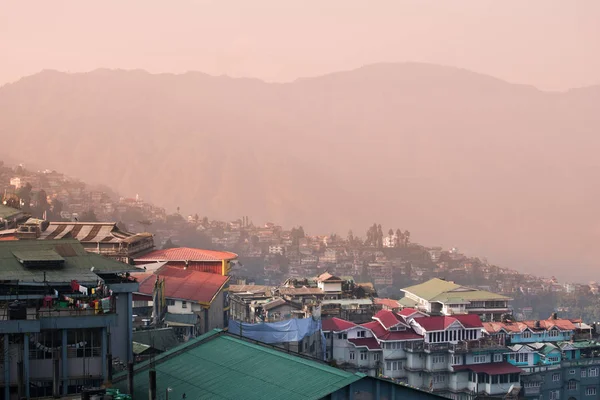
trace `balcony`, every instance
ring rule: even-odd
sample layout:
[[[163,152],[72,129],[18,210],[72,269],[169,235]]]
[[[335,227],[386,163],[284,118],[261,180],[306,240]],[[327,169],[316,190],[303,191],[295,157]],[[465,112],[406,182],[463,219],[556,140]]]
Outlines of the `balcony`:
[[[431,353],[442,352],[446,352],[448,351],[450,347],[450,343],[424,343],[424,348],[425,352]]]
[[[591,365],[600,365],[600,357],[591,357],[589,358],[584,358],[572,360],[563,360],[561,364],[565,367],[590,366]]]
[[[408,341],[403,343],[403,350],[410,352],[422,352],[424,349],[424,342],[422,341]]]
[[[453,344],[450,345],[449,351],[455,353],[463,353],[481,350],[486,350],[490,351],[495,350],[503,350],[507,348],[501,339],[479,339],[481,340],[468,341],[464,341]]]
[[[36,308],[30,307],[17,310],[10,310],[6,307],[0,309],[0,333],[15,333],[38,332],[43,329],[67,329],[81,327],[93,328],[94,327],[105,327],[116,323],[116,310],[111,302],[110,306],[104,309],[100,307],[96,309],[89,308],[49,307]]]

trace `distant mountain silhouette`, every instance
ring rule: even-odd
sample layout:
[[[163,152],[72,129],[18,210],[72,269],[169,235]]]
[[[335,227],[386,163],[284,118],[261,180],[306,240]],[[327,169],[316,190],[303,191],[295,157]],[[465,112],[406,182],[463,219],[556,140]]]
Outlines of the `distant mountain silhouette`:
[[[595,278],[596,243],[600,233],[599,210],[600,86],[546,93],[530,86],[516,85],[461,69],[408,62],[404,64],[380,64],[283,84],[208,75],[199,73],[153,75],[143,71],[101,70],[76,75],[47,70],[0,88],[0,134],[4,141],[1,152],[28,163],[59,170],[92,183],[105,184],[124,194],[136,194],[173,210],[179,205],[183,212],[225,218],[251,215],[255,222],[272,221],[288,225],[303,224],[308,231],[344,234],[350,227],[360,236],[375,221],[386,228],[408,229],[419,243],[453,245],[468,253],[481,255],[503,265],[571,279]]]

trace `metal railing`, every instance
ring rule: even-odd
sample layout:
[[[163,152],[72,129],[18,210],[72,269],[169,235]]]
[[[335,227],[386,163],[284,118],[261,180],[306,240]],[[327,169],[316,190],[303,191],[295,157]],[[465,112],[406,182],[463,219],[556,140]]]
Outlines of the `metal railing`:
[[[78,317],[83,316],[91,316],[109,314],[114,314],[116,311],[115,307],[94,309],[90,308],[82,309],[84,308],[27,308],[25,312],[19,313],[13,313],[12,316],[7,307],[0,308],[0,321],[31,320],[38,320],[42,318]]]

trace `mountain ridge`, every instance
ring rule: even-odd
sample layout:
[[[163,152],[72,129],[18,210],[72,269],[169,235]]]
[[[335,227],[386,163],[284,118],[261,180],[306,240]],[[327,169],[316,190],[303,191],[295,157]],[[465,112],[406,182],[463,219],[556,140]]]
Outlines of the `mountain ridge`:
[[[579,277],[591,277],[590,267],[596,264],[592,250],[599,229],[595,201],[600,191],[591,184],[600,169],[594,149],[600,145],[595,133],[600,125],[594,86],[584,91],[548,92],[455,68],[415,64],[380,64],[350,71],[286,83],[269,83],[254,79],[215,77],[203,73],[161,74],[106,70],[75,74],[48,72],[0,87],[0,133],[15,149],[30,149],[35,142],[39,151],[25,151],[19,158],[73,175],[93,184],[107,184],[120,193],[138,193],[152,202],[170,208],[222,218],[252,215],[255,220],[275,220],[290,226],[303,224],[312,231],[360,231],[375,221],[410,229],[417,241],[459,247],[472,254],[485,254],[499,264],[534,270],[554,265],[549,272],[560,277],[564,266],[577,260]]]

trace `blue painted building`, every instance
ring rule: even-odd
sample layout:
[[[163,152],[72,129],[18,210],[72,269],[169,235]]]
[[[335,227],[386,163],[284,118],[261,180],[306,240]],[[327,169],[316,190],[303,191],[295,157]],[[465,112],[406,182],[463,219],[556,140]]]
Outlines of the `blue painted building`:
[[[114,359],[124,363],[132,361],[132,294],[139,286],[129,275],[135,267],[87,252],[77,240],[24,240],[0,242],[0,400],[57,396],[79,392],[83,386],[100,386],[108,377],[110,365]]]
[[[600,343],[592,339],[593,333],[590,327],[577,321],[558,318],[555,313],[549,320],[496,323],[484,323],[487,333],[494,337],[504,337],[508,347],[505,357],[508,362],[522,369],[521,380],[521,397],[528,399],[571,400],[583,399],[588,400],[600,399]]]

